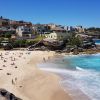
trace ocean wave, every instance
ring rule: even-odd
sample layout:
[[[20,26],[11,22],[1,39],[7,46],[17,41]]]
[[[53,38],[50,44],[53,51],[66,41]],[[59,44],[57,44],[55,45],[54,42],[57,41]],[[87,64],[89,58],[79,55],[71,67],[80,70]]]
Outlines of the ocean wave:
[[[70,57],[69,56],[64,56],[63,60],[64,59],[64,62],[62,62],[62,59],[59,60],[53,63],[51,62],[50,63],[45,63],[45,67],[44,64],[42,66],[39,67],[41,70],[48,71],[48,72],[51,72],[56,74],[59,75],[61,77],[61,81],[60,82],[61,87],[66,91],[69,90],[73,94],[73,93],[76,93],[74,95],[76,95],[76,96],[79,95],[80,92],[76,92],[79,91],[80,89],[82,92],[92,99],[91,100],[100,100],[100,72],[98,68],[99,68],[99,61],[100,59],[99,59],[100,53],[97,53],[97,54],[92,54],[92,55],[75,55],[75,56],[70,56]],[[76,64],[75,65],[72,63],[73,61],[77,61],[78,64]],[[72,64],[72,66],[71,69],[68,69],[68,67],[67,66],[69,66],[69,65]],[[64,67],[61,66],[61,64],[65,66],[66,65],[66,68],[65,69],[63,69]],[[71,70],[73,66],[76,70]],[[69,61],[67,61],[71,59],[72,62]],[[90,62],[95,62],[95,64]],[[66,57],[69,57],[67,60]],[[73,59],[73,57],[75,57],[75,59]],[[76,58],[76,57],[80,57],[80,58]],[[86,100],[86,99],[82,99],[82,100]],[[80,59],[83,61],[80,61]],[[70,57],[72,57],[72,59]],[[88,67],[87,65],[89,65]],[[80,66],[82,66],[82,68]],[[78,100],[77,98],[76,100]],[[95,67],[96,64],[96,67]],[[69,63],[71,63],[69,64]],[[75,91],[73,92],[73,91]],[[69,63],[68,63],[69,62]],[[98,63],[97,62],[98,62]],[[79,63],[80,63],[80,64]],[[79,65],[78,64],[79,64]],[[97,65],[98,64],[98,65]],[[58,66],[58,67],[57,66]],[[96,69],[96,70],[95,70]]]
[[[100,94],[99,96],[100,92],[100,89],[99,91],[100,85],[100,73],[96,72],[97,71],[83,69],[77,66],[76,68],[78,69],[73,71],[71,70],[56,68],[39,68],[42,70],[54,73],[58,75],[62,78],[60,82],[61,87],[65,90],[63,91],[68,91],[75,96],[77,96],[81,95],[81,94],[80,90],[90,98],[92,99],[90,100],[100,100]]]
[[[76,70],[84,71],[84,69],[80,67],[76,66]]]

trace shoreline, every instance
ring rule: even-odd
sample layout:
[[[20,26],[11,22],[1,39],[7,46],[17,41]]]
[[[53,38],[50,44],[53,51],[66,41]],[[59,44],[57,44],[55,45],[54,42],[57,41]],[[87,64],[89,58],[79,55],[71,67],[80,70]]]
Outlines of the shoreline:
[[[12,93],[13,93],[18,97],[24,100],[34,100],[32,99],[39,100],[78,100],[80,98],[84,98],[81,100],[91,100],[80,90],[76,91],[77,92],[81,94],[81,95],[74,97],[76,96],[72,94],[75,93],[75,91],[73,91],[73,93],[69,92],[71,91],[67,89],[67,91],[64,90],[63,86],[61,86],[60,82],[62,79],[62,77],[55,73],[46,71],[41,69],[37,67],[37,64],[44,63],[47,61],[52,60],[56,57],[73,56],[77,56],[79,55],[68,54],[68,55],[64,53],[60,54],[53,51],[19,51],[20,50],[16,51],[0,51],[0,56],[2,52],[3,54],[3,60],[5,59],[8,61],[6,62],[0,60],[1,67],[4,63],[8,63],[6,65],[6,70],[5,67],[2,67],[3,70],[0,70],[0,88],[2,88],[6,89]],[[15,65],[12,65],[9,63],[13,62],[12,60],[11,62],[11,56],[15,57],[16,58]],[[14,84],[10,83],[12,82],[12,78],[13,79],[15,83]],[[13,68],[16,64],[18,68]],[[17,77],[17,82],[15,82],[15,78]],[[88,55],[86,54],[78,54],[81,55]],[[8,52],[9,54],[10,55],[5,54]],[[10,74],[11,72],[11,75],[6,75],[9,74]],[[28,92],[26,91],[29,90]],[[97,52],[96,54],[98,54]],[[10,64],[10,66],[8,65]],[[45,57],[45,60],[44,59]]]
[[[66,87],[62,85],[62,83],[64,80],[63,79],[64,77],[62,75],[60,75],[60,70],[64,71],[64,73],[66,73],[66,70],[65,69],[60,69],[58,68],[56,69],[56,68],[46,68],[47,67],[39,68],[44,71],[48,73],[52,73],[55,74],[60,77],[59,83],[61,88],[67,93],[69,94],[69,96],[72,98],[72,100],[80,100],[81,97],[81,100],[92,100],[86,94],[82,92],[82,90],[79,89],[78,87],[77,88],[75,88],[75,90],[73,88],[69,88],[70,84],[67,84],[67,88]],[[71,53],[70,55],[64,55],[64,54],[56,54],[54,57],[51,61],[50,63],[52,63],[53,59],[56,60],[56,59],[60,59],[62,57],[61,61],[63,61],[63,58],[64,56],[76,56],[76,55],[72,55]],[[50,67],[50,66],[48,66],[48,63],[49,61],[48,60],[46,66]],[[71,69],[68,69],[68,70],[71,70]],[[39,64],[40,65],[41,63]],[[75,87],[76,87],[76,84]],[[67,78],[66,79],[67,80]],[[78,55],[77,55],[78,56]],[[43,63],[42,64],[43,64]],[[43,66],[43,65],[42,66]],[[46,68],[46,69],[45,68]],[[73,70],[73,69],[72,69]]]
[[[43,70],[42,70],[36,65],[39,64],[51,61],[56,58],[59,59],[62,57],[66,56],[70,57],[71,56],[77,56],[86,55],[88,54],[83,54],[73,55],[72,53],[68,54],[64,53],[60,53],[60,54],[53,51],[21,51],[17,50],[19,51],[0,51],[0,54],[3,53],[4,58],[8,61],[6,62],[1,63],[1,60],[0,63],[2,65],[4,64],[2,63],[7,63],[6,66],[6,70],[4,66],[3,68],[2,66],[3,70],[0,70],[0,88],[4,88],[13,93],[18,97],[24,100],[34,100],[32,99],[39,100],[81,100],[78,98],[82,98],[82,100],[90,100],[88,96],[84,94],[81,90],[77,88],[77,89],[75,92],[74,90],[70,91],[70,89],[64,90],[64,88],[60,83],[63,78],[59,75],[55,73],[49,71]],[[18,65],[16,66],[19,67],[14,69],[12,65],[12,68],[11,65],[9,67],[9,63],[13,62],[9,60],[11,60],[11,56],[13,56],[16,58],[15,65]],[[17,76],[17,81],[16,83],[12,85],[11,81],[15,79]],[[7,73],[11,73],[11,75],[7,75]],[[9,55],[6,55],[7,52],[9,52]],[[79,95],[75,94],[73,93],[79,93]],[[22,54],[22,55],[20,58],[19,56]],[[100,54],[100,53],[96,53],[96,54]],[[45,61],[44,59],[45,57]],[[10,59],[7,59],[8,58]]]
[[[2,59],[0,61],[1,66],[2,70],[0,70],[0,88],[3,88],[9,91],[14,94],[18,97],[24,100],[72,100],[68,93],[64,93],[66,92],[60,87],[59,83],[60,77],[54,74],[39,70],[40,69],[36,67],[36,64],[42,61],[43,59],[43,57],[48,58],[49,55],[52,58],[54,54],[54,52],[40,51],[32,51],[34,52],[28,51],[0,51],[0,55],[2,52]],[[15,57],[15,61],[11,60],[12,58],[14,59]],[[3,61],[6,60],[6,62]]]

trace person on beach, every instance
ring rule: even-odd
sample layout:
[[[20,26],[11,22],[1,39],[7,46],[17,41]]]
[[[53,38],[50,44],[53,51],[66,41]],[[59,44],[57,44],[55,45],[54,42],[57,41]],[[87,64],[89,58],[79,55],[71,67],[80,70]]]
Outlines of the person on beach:
[[[15,81],[17,84],[17,77],[15,77]]]
[[[48,60],[50,60],[50,57],[48,57]]]
[[[12,80],[12,85],[15,85],[13,78]]]
[[[46,62],[46,60],[43,56],[43,61]]]
[[[12,60],[15,61],[15,58]]]
[[[21,56],[22,55],[19,55],[19,59]]]
[[[6,67],[6,65],[3,65],[3,67]]]
[[[11,62],[11,65],[15,65],[14,61],[12,64]]]
[[[7,62],[5,59],[4,62]]]
[[[0,55],[1,56],[2,56],[2,52]]]
[[[15,61],[15,57],[14,59],[13,57],[11,61]]]
[[[1,54],[1,59],[2,61],[4,57],[2,56],[2,52]]]
[[[18,68],[16,65],[15,68]]]
[[[62,61],[64,62],[64,58]]]

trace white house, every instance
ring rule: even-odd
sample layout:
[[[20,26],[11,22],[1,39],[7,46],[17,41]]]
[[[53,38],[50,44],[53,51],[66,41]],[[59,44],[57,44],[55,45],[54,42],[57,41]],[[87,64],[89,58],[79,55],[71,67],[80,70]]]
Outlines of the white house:
[[[69,34],[66,30],[60,27],[55,27],[57,28],[52,29],[52,32],[49,32],[45,33],[45,37],[49,39],[60,40],[64,40],[68,38]]]
[[[76,28],[79,33],[84,33],[85,31],[85,29],[81,26],[77,26]]]
[[[32,32],[31,28],[30,28],[26,26],[20,26],[16,29],[16,33],[18,37],[23,38],[32,38]]]

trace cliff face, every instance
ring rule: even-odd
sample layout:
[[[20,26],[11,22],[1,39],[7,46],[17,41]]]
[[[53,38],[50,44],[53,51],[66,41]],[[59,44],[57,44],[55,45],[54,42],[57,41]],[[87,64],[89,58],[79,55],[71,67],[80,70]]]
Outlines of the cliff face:
[[[0,100],[23,100],[17,97],[13,94],[4,89],[0,89]]]

